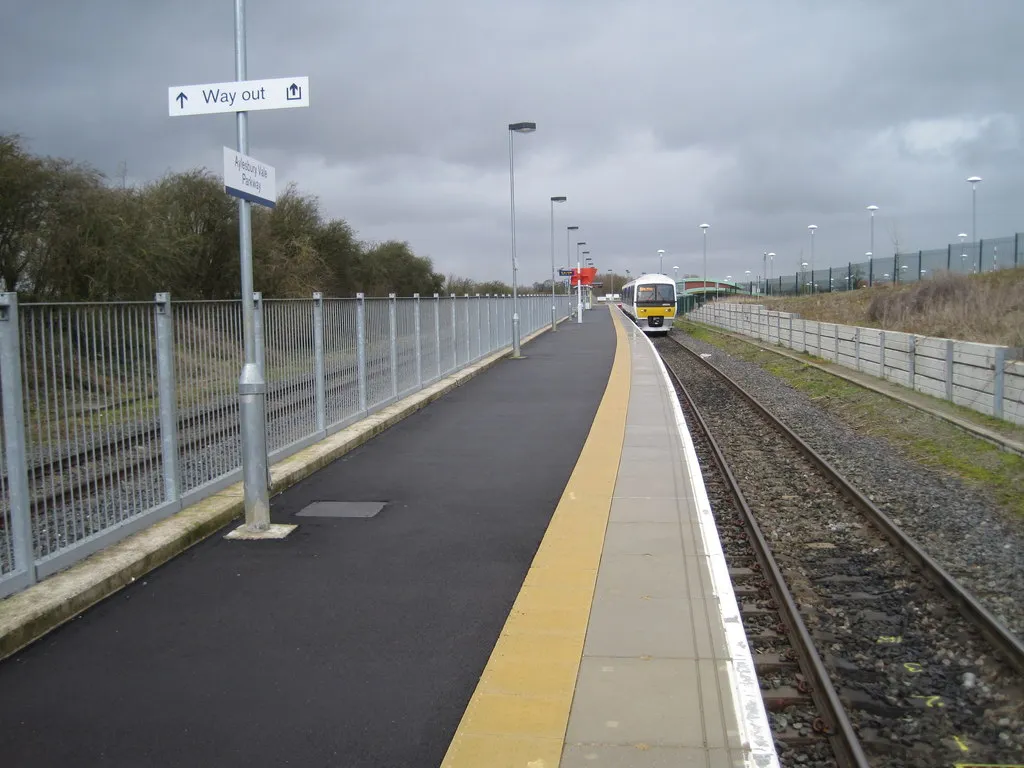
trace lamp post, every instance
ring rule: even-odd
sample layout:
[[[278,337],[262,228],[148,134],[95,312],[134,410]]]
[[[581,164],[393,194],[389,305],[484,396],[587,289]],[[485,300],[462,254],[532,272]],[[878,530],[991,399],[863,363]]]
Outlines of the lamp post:
[[[875,212],[879,209],[878,205],[867,205],[866,210],[870,212],[870,249],[872,253],[874,250],[874,224]]]
[[[577,277],[577,323],[582,324],[582,281],[580,257],[580,246],[586,245],[585,241],[577,242]]]
[[[567,245],[566,250],[566,264],[571,266],[570,237],[571,233],[579,230],[579,226],[567,226],[567,237],[566,241]],[[571,277],[569,283],[567,286],[567,292],[571,302]],[[571,309],[571,303],[570,305],[570,311]]]
[[[810,233],[810,260],[811,282],[811,292],[814,293],[815,286],[814,273],[814,236],[817,225],[812,224],[807,226]]]
[[[808,266],[808,262],[801,262],[801,276],[803,280],[804,287],[806,287],[807,280],[806,279],[806,270]]]
[[[552,331],[557,331],[556,314],[555,283],[554,233],[554,220],[553,211],[555,202],[566,202],[567,196],[554,196],[550,198],[551,218],[551,271],[552,293],[551,324]]]
[[[977,183],[981,182],[982,178],[978,176],[971,176],[966,181],[972,185],[972,231],[971,236],[974,243],[978,243],[976,228],[976,191]],[[979,250],[979,263],[980,261],[980,248]]]
[[[594,262],[589,255],[590,251],[581,251],[584,258],[584,267],[589,268],[594,266]],[[593,287],[591,284],[588,288],[588,294],[587,299],[584,303],[584,309],[588,310],[592,308],[591,302]]]
[[[674,281],[676,285],[676,289],[678,292],[678,271],[679,267],[678,266],[674,266],[673,268],[674,272]]]
[[[710,225],[706,223],[702,223],[699,227],[703,233],[703,294],[706,300],[706,296],[707,266],[707,231]],[[717,295],[717,287],[716,289],[716,297]]]
[[[750,270],[745,270],[745,273],[747,277],[748,283],[748,293],[752,293],[752,286],[750,278],[751,272]]]
[[[512,243],[512,264],[513,278],[512,282],[513,298],[512,340],[513,344],[513,358],[520,358],[520,343],[517,284],[517,268],[515,228],[514,181],[514,134],[519,133],[529,133],[536,130],[536,123],[530,122],[520,122],[508,124],[509,138],[510,176],[510,200]]]
[[[967,236],[967,233],[960,233],[958,236],[960,240],[961,248],[961,268],[964,273],[966,273],[966,267],[965,263],[966,255],[964,247],[964,242]]]
[[[773,260],[776,255],[773,251],[768,253],[769,263],[768,267],[769,271],[769,280],[773,277]],[[766,285],[766,293],[768,293],[767,284]]]
[[[665,251],[660,248],[657,252],[659,255],[659,274],[664,274],[663,259]]]

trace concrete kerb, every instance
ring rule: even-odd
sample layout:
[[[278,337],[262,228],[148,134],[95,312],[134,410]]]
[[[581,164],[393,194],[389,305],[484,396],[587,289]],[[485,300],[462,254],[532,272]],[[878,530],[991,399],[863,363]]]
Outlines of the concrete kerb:
[[[237,483],[94,554],[66,569],[0,602],[0,660],[8,657],[228,525],[244,512],[242,483]],[[292,486],[511,355],[511,346],[486,358],[271,466],[271,494],[275,495]],[[550,329],[546,326],[522,339],[524,345]]]
[[[686,320],[705,329],[747,344],[764,351],[773,353],[814,368],[926,413],[949,423],[1005,451],[1024,456],[1024,444],[937,408],[933,408],[914,399],[919,393],[906,387],[906,393],[892,390],[885,382],[879,380],[878,384],[866,379],[866,374],[859,376],[849,375],[858,372],[852,371],[848,374],[842,367],[830,362],[822,364],[780,347],[767,346],[743,335],[731,332],[693,320]],[[897,384],[892,386],[901,387]]]

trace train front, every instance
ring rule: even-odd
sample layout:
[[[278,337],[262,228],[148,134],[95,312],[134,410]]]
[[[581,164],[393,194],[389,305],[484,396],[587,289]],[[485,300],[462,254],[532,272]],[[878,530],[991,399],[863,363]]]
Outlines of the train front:
[[[656,333],[667,333],[671,328],[676,312],[676,291],[675,284],[670,282],[661,282],[637,285],[635,302],[637,323],[645,332]]]

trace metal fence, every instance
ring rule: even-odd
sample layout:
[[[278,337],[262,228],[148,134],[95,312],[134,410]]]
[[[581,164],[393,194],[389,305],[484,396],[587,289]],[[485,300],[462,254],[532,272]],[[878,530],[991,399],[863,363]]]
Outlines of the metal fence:
[[[753,292],[756,287],[770,295],[792,295],[800,293],[842,291],[877,285],[906,283],[929,279],[938,273],[945,271],[964,274],[971,274],[1024,265],[1024,237],[1018,233],[1013,236],[980,240],[976,242],[952,243],[943,248],[905,252],[828,268],[803,271],[771,279],[738,284]]]
[[[172,301],[168,294],[157,294],[153,302],[76,304],[18,304],[16,293],[0,294],[0,389],[3,443],[0,458],[0,597],[10,594],[143,527],[242,479],[237,386],[242,363],[242,318],[240,301]],[[264,368],[267,385],[267,441],[269,461],[277,461],[512,343],[511,296],[488,296],[330,299],[264,300],[256,294],[257,362]],[[521,334],[526,335],[551,323],[552,296],[520,296]],[[558,317],[570,314],[570,296],[556,296]]]

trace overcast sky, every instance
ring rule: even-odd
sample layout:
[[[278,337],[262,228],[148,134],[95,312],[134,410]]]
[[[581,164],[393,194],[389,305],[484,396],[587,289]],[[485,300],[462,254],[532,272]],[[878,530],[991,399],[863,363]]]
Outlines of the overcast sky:
[[[1024,0],[347,0],[247,0],[249,79],[308,75],[312,107],[250,114],[250,154],[276,167],[279,188],[289,181],[320,198],[325,215],[346,219],[364,240],[403,239],[445,274],[510,280],[508,122],[535,121],[537,133],[515,137],[517,239],[522,282],[547,279],[550,269],[550,196],[569,196],[555,211],[556,262],[565,263],[567,224],[575,224],[600,268],[657,270],[657,249],[666,249],[665,271],[701,272],[701,222],[709,222],[709,276],[761,271],[763,251],[776,251],[775,274],[792,273],[809,254],[807,224],[816,224],[815,265],[860,260],[869,248],[869,204],[878,204],[875,253],[891,253],[894,229],[903,250],[943,246],[971,228],[970,175],[979,175],[977,234],[984,239],[1024,230],[1024,154],[1021,144]],[[11,0],[0,25],[0,132],[21,133],[33,152],[75,158],[117,178],[122,161],[132,183],[203,165],[220,174],[222,146],[235,147],[234,116],[168,117],[167,87],[234,79],[232,0]]]

